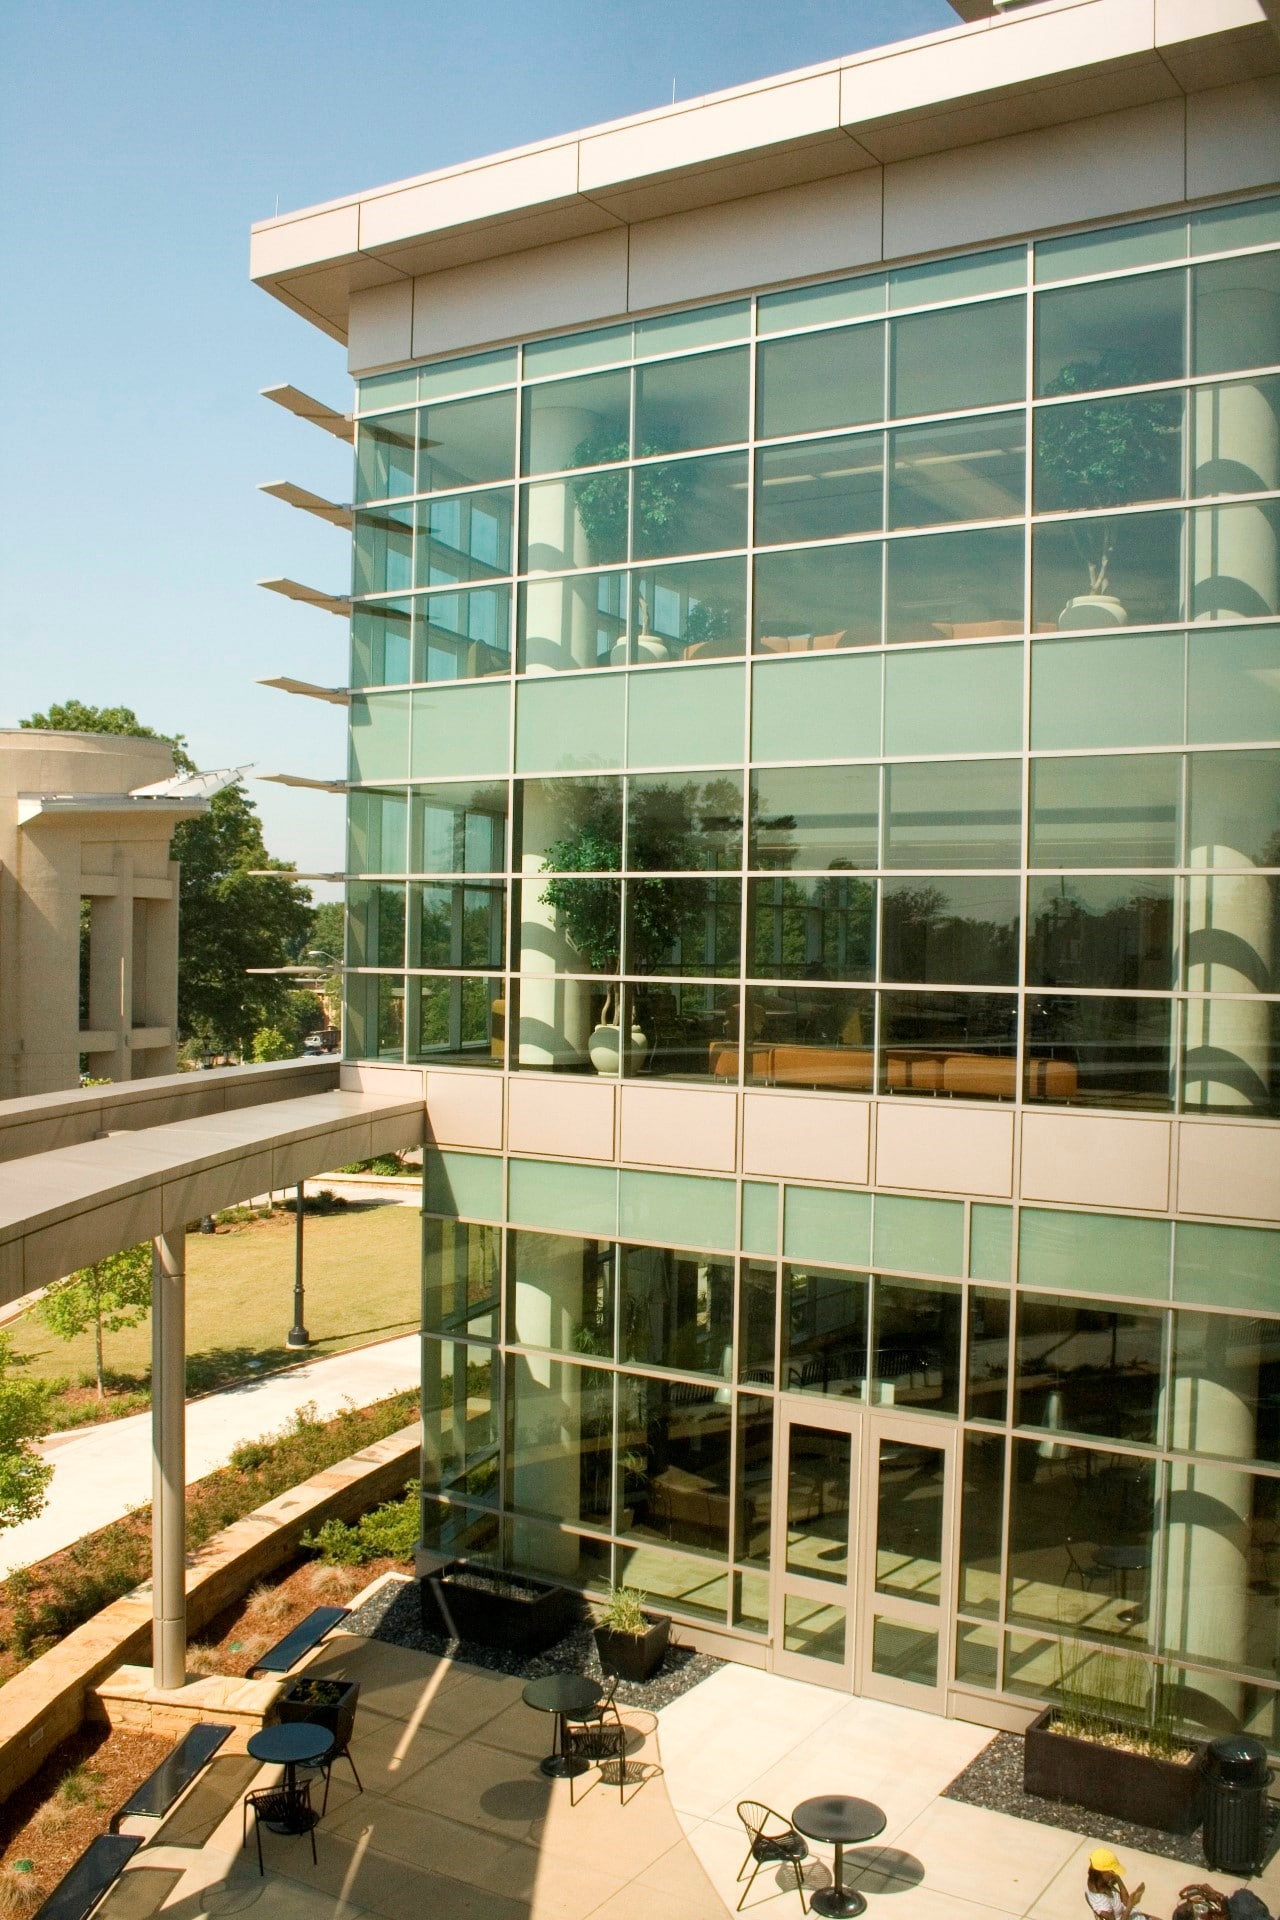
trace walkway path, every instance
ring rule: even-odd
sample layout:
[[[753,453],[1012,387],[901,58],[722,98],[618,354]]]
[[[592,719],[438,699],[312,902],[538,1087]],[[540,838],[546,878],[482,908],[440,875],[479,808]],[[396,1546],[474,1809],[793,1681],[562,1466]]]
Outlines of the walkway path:
[[[363,1406],[419,1384],[418,1336],[411,1335],[309,1362],[190,1402],[187,1409],[187,1478],[193,1482],[227,1463],[236,1445],[282,1428],[303,1405],[314,1403],[321,1418],[337,1414],[348,1403]],[[0,1534],[0,1578],[57,1551],[151,1499],[151,1424],[149,1412],[97,1426],[50,1436],[40,1448],[55,1468],[45,1508],[39,1517]]]

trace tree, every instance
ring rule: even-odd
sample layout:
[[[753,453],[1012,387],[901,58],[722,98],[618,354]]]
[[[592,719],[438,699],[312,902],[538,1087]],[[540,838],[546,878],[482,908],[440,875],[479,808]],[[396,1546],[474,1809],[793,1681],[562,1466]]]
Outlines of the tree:
[[[268,854],[256,808],[239,780],[212,797],[208,813],[178,825],[173,838],[172,855],[179,863],[179,1038],[214,1051],[235,1050],[247,1055],[256,1031],[270,1025],[288,1033],[300,1025],[288,976],[248,973],[248,969],[287,965],[308,941],[314,919],[309,891],[291,878],[293,868]],[[21,721],[24,728],[108,733],[166,741],[181,771],[195,770],[183,736],[159,734],[127,707],[97,708],[72,699]]]
[[[293,1040],[279,1028],[268,1026],[259,1029],[252,1038],[252,1058],[258,1062],[270,1062],[294,1057],[298,1050]]]
[[[96,1381],[99,1399],[105,1396],[103,1332],[115,1333],[138,1325],[149,1313],[151,1302],[151,1247],[145,1242],[114,1254],[53,1284],[44,1294],[37,1309],[42,1320],[58,1338],[69,1341],[90,1328],[94,1330]]]
[[[0,1529],[37,1516],[43,1507],[45,1491],[54,1469],[40,1457],[33,1443],[48,1431],[50,1422],[50,1388],[40,1380],[11,1378],[11,1370],[16,1363],[8,1333],[0,1333]]]

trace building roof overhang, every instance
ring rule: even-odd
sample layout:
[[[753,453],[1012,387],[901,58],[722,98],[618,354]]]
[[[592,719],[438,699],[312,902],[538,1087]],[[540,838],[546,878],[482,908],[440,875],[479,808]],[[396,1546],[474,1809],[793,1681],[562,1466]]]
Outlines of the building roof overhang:
[[[1033,4],[981,14],[947,30],[728,90],[427,174],[258,223],[251,236],[251,278],[334,339],[346,340],[352,294],[423,275],[806,181],[813,181],[1271,74],[1280,70],[1280,0],[1033,0]],[[988,0],[951,0],[967,16]]]

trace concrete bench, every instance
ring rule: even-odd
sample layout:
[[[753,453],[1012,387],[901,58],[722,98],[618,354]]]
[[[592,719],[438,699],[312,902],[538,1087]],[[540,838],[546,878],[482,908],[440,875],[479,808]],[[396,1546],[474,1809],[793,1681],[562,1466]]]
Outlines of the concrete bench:
[[[247,1678],[259,1673],[287,1673],[302,1658],[311,1651],[348,1615],[349,1609],[335,1606],[323,1606],[315,1609],[289,1633],[269,1649],[246,1669]]]

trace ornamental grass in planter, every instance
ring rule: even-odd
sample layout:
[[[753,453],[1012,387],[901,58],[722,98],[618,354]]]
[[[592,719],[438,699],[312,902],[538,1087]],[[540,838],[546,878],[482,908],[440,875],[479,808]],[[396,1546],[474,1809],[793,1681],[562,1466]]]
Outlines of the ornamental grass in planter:
[[[333,1734],[335,1748],[340,1750],[348,1744],[353,1727],[361,1683],[336,1677],[331,1679],[314,1678],[303,1675],[288,1682],[277,1701],[278,1719],[283,1723],[303,1722],[323,1727]]]
[[[648,1680],[662,1665],[669,1642],[671,1623],[669,1616],[647,1612],[644,1607],[645,1593],[624,1586],[611,1588],[603,1616],[594,1633],[603,1672],[636,1683]]]
[[[1024,1791],[1172,1834],[1190,1832],[1199,1822],[1203,1794],[1202,1747],[1181,1737],[1176,1728],[1173,1690],[1149,1660],[1100,1648],[1069,1667],[1067,1650],[1060,1646],[1059,1704],[1044,1709],[1026,1730],[1024,1753]]]

